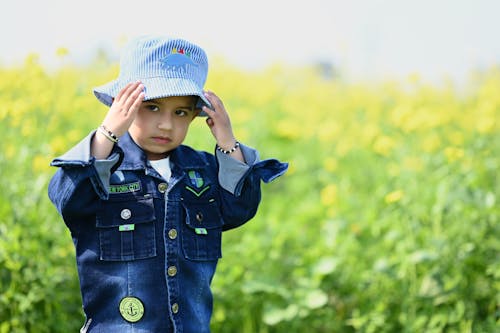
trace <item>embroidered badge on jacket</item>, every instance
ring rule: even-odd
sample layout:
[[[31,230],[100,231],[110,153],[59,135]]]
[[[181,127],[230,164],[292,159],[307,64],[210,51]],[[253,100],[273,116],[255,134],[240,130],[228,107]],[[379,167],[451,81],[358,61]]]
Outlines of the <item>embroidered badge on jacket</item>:
[[[200,173],[194,170],[191,170],[187,172],[190,179],[191,184],[195,187],[199,189],[200,188],[204,185],[204,181]]]
[[[127,193],[139,191],[141,190],[141,186],[140,182],[134,182],[132,183],[126,184],[110,185],[109,188],[109,194]]]
[[[191,192],[198,197],[199,197],[206,191],[211,187],[208,185],[204,187],[205,183],[200,173],[194,170],[190,170],[189,172],[188,170],[188,175],[190,182],[190,184],[194,187],[186,186],[184,187]]]
[[[138,321],[143,317],[144,313],[144,306],[142,302],[139,298],[131,296],[127,296],[120,301],[119,308],[120,313],[125,320],[129,322],[134,323]]]

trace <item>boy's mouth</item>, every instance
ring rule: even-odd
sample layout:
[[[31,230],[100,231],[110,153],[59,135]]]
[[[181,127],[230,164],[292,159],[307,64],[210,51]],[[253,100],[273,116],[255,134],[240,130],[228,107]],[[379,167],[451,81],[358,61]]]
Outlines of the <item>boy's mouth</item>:
[[[159,136],[155,136],[151,138],[154,139],[152,140],[159,144],[167,144],[171,142],[172,140],[168,137]]]

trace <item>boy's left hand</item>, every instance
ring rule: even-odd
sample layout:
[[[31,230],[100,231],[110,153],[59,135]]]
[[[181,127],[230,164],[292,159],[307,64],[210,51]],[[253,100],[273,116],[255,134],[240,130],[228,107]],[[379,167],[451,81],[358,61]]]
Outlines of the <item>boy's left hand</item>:
[[[213,109],[203,106],[203,110],[208,116],[206,122],[217,142],[218,146],[225,150],[229,150],[235,146],[236,142],[232,129],[230,118],[221,99],[214,93],[210,91],[205,91],[204,94],[211,104]],[[239,160],[244,161],[243,157],[239,149],[238,149],[230,155]]]
[[[220,98],[211,91],[205,91],[205,97],[209,100],[212,105],[213,109],[209,108],[206,106],[203,107],[203,111],[209,116],[206,121],[213,135],[217,141],[217,144],[223,148],[230,148],[234,146],[236,140],[235,139],[232,130],[232,128],[229,116]]]

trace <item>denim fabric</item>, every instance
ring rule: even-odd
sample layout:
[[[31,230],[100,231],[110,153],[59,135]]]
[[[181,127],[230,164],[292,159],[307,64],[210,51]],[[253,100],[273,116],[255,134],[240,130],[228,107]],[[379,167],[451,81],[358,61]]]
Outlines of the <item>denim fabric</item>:
[[[97,161],[88,153],[92,133],[67,154],[54,160],[52,165],[60,167],[49,184],[49,196],[62,216],[71,233],[76,251],[77,264],[84,310],[87,320],[81,332],[125,333],[130,332],[209,332],[213,301],[210,286],[221,251],[222,231],[237,227],[252,218],[256,212],[261,198],[260,182],[284,174],[288,165],[275,160],[259,161],[255,150],[247,147],[242,150],[249,165],[235,167],[239,162],[181,146],[170,153],[172,175],[168,185],[151,166],[142,150],[135,144],[128,134],[123,136],[107,161]],[[122,309],[127,315],[121,315],[120,304],[125,297],[133,297],[141,303],[144,310],[125,303]],[[244,172],[236,172],[233,176],[226,170],[243,168]],[[226,189],[218,181],[224,179]],[[220,171],[225,170],[226,174],[221,178]],[[238,193],[232,190],[241,187]]]

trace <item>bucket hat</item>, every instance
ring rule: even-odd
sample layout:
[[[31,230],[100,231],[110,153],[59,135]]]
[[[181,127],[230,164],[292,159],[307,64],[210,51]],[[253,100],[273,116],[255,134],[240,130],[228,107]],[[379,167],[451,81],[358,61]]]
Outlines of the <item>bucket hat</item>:
[[[210,103],[204,95],[203,88],[206,81],[208,70],[208,62],[206,54],[202,48],[190,42],[183,39],[164,36],[141,36],[133,39],[126,44],[122,52],[120,63],[120,70],[118,78],[104,85],[94,88],[94,93],[98,100],[110,107],[113,99],[126,84],[139,80],[144,86],[145,95],[144,100],[148,100],[173,96],[187,96],[191,95],[199,97],[195,107],[200,109],[204,105],[211,107]],[[199,116],[207,116],[202,111]]]

